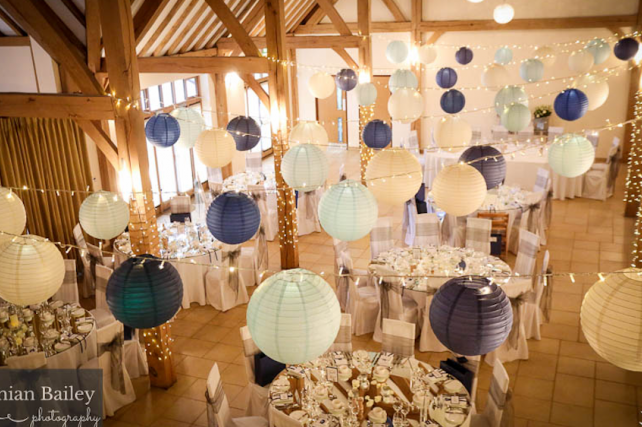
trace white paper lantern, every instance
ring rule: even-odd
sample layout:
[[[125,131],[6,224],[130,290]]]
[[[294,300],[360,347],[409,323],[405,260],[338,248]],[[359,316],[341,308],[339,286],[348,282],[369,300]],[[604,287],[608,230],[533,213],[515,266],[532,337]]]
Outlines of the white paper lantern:
[[[337,297],[328,283],[316,274],[308,270],[296,268],[279,272],[265,280],[252,295],[247,310],[247,324],[254,342],[261,351],[274,360],[287,364],[301,364],[312,360],[325,353],[335,340],[341,324],[341,312]]]
[[[59,250],[54,244],[39,236],[27,235],[0,242],[0,298],[17,305],[23,306],[40,303],[45,301],[56,293],[62,284],[65,274],[65,267],[63,258]]]
[[[393,41],[388,44],[386,51],[386,56],[389,62],[394,64],[398,64],[403,63],[407,59],[409,52],[408,46],[405,42],[401,41]]]
[[[514,11],[513,7],[509,4],[504,3],[496,6],[493,13],[493,17],[496,22],[500,24],[505,24],[509,22],[513,19],[514,15]]]
[[[79,211],[79,221],[84,231],[89,235],[97,239],[108,240],[116,237],[124,232],[129,222],[129,206],[120,196],[114,193],[100,190],[87,197],[83,202]]]
[[[575,134],[565,134],[555,138],[548,150],[548,162],[553,171],[565,177],[573,178],[582,175],[590,169],[594,161],[595,155],[595,149],[589,140],[582,136]]]
[[[469,145],[472,138],[472,128],[464,119],[458,116],[446,116],[441,119],[434,128],[434,137],[435,141],[440,148],[449,151],[459,151],[464,150],[465,146]]]
[[[308,88],[311,94],[315,97],[321,99],[327,98],[333,94],[335,89],[335,85],[334,78],[329,74],[325,72],[318,72],[311,76],[308,82]]]
[[[642,270],[630,268],[607,275],[604,281],[597,281],[588,291],[584,297],[581,308],[580,317],[582,331],[588,342],[595,352],[609,362],[623,369],[638,372],[642,370]]]
[[[436,48],[432,45],[424,45],[420,47],[417,52],[419,62],[425,65],[430,64],[436,60],[437,56],[437,52]]]
[[[368,187],[378,201],[393,205],[399,205],[412,198],[416,194],[420,187],[423,179],[421,166],[416,157],[405,149],[395,148],[390,148],[381,151],[372,158],[366,168],[365,179],[366,177]]]
[[[555,51],[552,47],[548,46],[540,46],[535,51],[535,58],[539,60],[543,63],[545,67],[550,67],[555,64],[556,58]]]
[[[310,191],[314,190],[324,185],[328,175],[328,161],[323,151],[316,146],[311,144],[302,144],[291,147],[283,157],[282,162],[282,174],[286,183],[295,190]]]
[[[418,81],[416,76],[411,70],[405,69],[398,69],[390,77],[388,86],[391,93],[395,93],[399,89],[404,88],[417,89],[418,85]]]
[[[486,183],[481,173],[476,169],[470,165],[458,163],[453,165],[446,166],[438,173],[433,182],[432,195],[437,206],[448,214],[456,216],[466,216],[476,211],[482,204],[486,198],[487,190]]]
[[[223,167],[231,163],[236,149],[235,141],[231,135],[224,129],[210,129],[202,132],[197,139],[194,149],[201,163],[208,167],[215,168]]]
[[[410,123],[420,118],[424,107],[424,100],[422,95],[417,90],[405,88],[401,88],[394,92],[390,97],[388,103],[388,111],[393,121],[399,121],[402,123]]]
[[[21,235],[23,232],[26,225],[26,213],[23,203],[19,197],[9,189],[0,187],[0,231],[5,232],[10,234],[4,234],[0,233],[0,242],[11,239],[15,235]]]
[[[474,3],[480,3],[484,0],[468,0],[469,2]]]
[[[376,101],[377,97],[377,89],[373,83],[367,82],[367,83],[359,83],[355,89],[357,96],[358,103],[362,106],[367,106],[371,105]]]
[[[592,54],[586,49],[581,49],[583,50],[576,51],[571,54],[568,59],[568,65],[570,69],[574,72],[579,73],[587,73],[594,64],[594,59]]]
[[[524,130],[529,124],[531,120],[531,113],[528,107],[527,107],[522,104],[515,104],[506,108],[500,116],[502,126],[512,132],[518,132]]]
[[[609,94],[609,86],[606,79],[593,74],[589,74],[580,77],[573,82],[573,87],[582,91],[588,97],[588,110],[592,111],[602,106],[608,98]]]
[[[487,67],[482,74],[481,79],[482,85],[486,87],[493,88],[498,88],[506,86],[509,80],[509,74],[505,67],[499,64],[492,64]]]
[[[199,135],[205,128],[205,124],[203,118],[199,112],[191,108],[179,107],[171,112],[171,115],[177,119],[180,127],[180,136],[174,147],[188,149],[193,148]]]
[[[498,115],[502,114],[505,108],[509,107],[514,104],[518,103],[523,105],[528,106],[528,97],[522,86],[518,86],[512,85],[505,87],[498,92],[495,98],[495,109]]]
[[[319,149],[326,150],[328,143],[328,135],[324,127],[320,125],[317,121],[309,121],[301,120],[291,131],[289,137],[290,145],[305,144],[310,144],[317,145]]]
[[[544,72],[544,64],[540,60],[536,59],[527,59],[521,63],[519,72],[522,79],[527,82],[535,82],[541,80],[543,76]]]
[[[513,57],[513,53],[511,49],[506,46],[502,46],[504,47],[501,47],[495,52],[494,57],[494,62],[501,65],[506,65],[510,63],[512,61]]]
[[[320,224],[330,236],[343,241],[353,241],[358,240],[366,236],[376,224],[378,216],[378,204],[372,192],[360,183],[352,180],[344,180],[330,187],[321,198],[318,211]]]

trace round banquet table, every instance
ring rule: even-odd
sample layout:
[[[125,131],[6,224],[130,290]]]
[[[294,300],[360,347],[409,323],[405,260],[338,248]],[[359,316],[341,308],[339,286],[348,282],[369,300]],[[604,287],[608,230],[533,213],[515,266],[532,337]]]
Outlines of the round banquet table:
[[[270,386],[268,415],[270,427],[291,427],[302,426],[307,421],[309,426],[340,426],[340,416],[346,416],[350,410],[351,395],[363,398],[363,411],[358,414],[361,427],[372,425],[368,421],[381,424],[382,420],[371,416],[378,412],[389,420],[393,420],[396,410],[403,406],[407,412],[406,418],[410,426],[418,426],[423,413],[432,422],[445,427],[469,426],[471,415],[470,395],[461,382],[444,371],[412,358],[401,359],[389,353],[378,353],[359,350],[353,352],[328,352],[324,358],[302,365],[291,365],[277,377]],[[304,394],[308,394],[311,399],[300,399]],[[420,398],[422,391],[428,391],[424,398]],[[330,370],[337,374],[337,378],[331,377]],[[414,399],[413,387],[418,394]]]
[[[275,177],[273,173],[265,174],[261,172],[245,171],[233,175],[227,178],[223,182],[223,191],[225,192],[229,191],[246,192],[249,185],[263,185],[267,188],[276,188]]]

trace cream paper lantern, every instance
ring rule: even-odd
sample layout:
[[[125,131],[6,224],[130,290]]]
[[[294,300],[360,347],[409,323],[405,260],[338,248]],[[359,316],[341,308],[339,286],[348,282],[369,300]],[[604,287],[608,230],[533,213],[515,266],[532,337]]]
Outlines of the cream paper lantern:
[[[432,195],[437,207],[449,214],[455,216],[466,216],[476,211],[482,204],[486,198],[487,188],[484,178],[478,170],[471,166],[464,163],[459,163],[452,165],[446,166],[438,173],[433,182]]]
[[[405,69],[398,69],[390,77],[388,86],[391,93],[395,92],[399,89],[404,88],[417,89],[418,85],[418,81],[416,76],[411,70]]]
[[[493,13],[493,17],[496,22],[500,24],[505,24],[509,22],[513,19],[514,15],[514,8],[510,4],[504,3],[495,7]]]
[[[329,74],[325,72],[318,72],[311,76],[308,82],[308,88],[311,94],[316,98],[323,99],[327,98],[333,94],[335,90],[335,85],[334,78]]]
[[[197,139],[194,149],[201,163],[208,167],[215,168],[223,167],[231,163],[236,149],[235,141],[231,135],[225,129],[213,129],[203,131]]]
[[[535,58],[540,60],[544,65],[545,67],[549,67],[553,66],[556,60],[556,56],[555,51],[552,47],[548,46],[539,46],[535,51]]]
[[[591,142],[583,136],[575,134],[565,134],[555,138],[548,150],[548,162],[553,171],[560,175],[570,178],[576,177],[582,175],[590,169],[594,161],[595,155],[595,150]]]
[[[424,107],[424,100],[422,95],[417,90],[406,88],[402,88],[395,91],[390,97],[388,103],[388,111],[393,121],[399,121],[402,123],[410,123],[420,118]]]
[[[9,189],[7,188],[0,187],[0,242],[13,238],[13,235],[21,235],[23,232],[26,225],[26,213],[23,203],[19,197]],[[2,234],[1,232],[10,233],[8,234]]]
[[[365,176],[368,188],[379,202],[395,205],[399,205],[414,197],[421,185],[423,179],[421,166],[416,157],[405,149],[397,148],[390,148],[381,151],[372,158],[366,168],[366,172]]]
[[[371,105],[376,101],[377,95],[377,90],[374,84],[369,82],[358,84],[355,90],[357,95],[357,99],[360,106],[367,106]]]
[[[92,194],[85,199],[82,204],[79,211],[79,221],[84,231],[89,235],[97,239],[108,240],[116,237],[124,232],[129,222],[129,206],[120,196],[114,193],[102,190]]]
[[[588,290],[583,300],[580,313],[580,321],[583,333],[587,341],[596,353],[614,365],[630,371],[642,371],[642,270],[629,268],[609,274],[603,281],[598,281]]]
[[[377,202],[371,191],[360,183],[353,180],[346,179],[330,187],[323,195],[319,203],[318,211],[320,224],[327,233],[334,238],[344,241],[353,241],[358,240],[366,236],[376,224],[378,216],[378,207]]]
[[[505,67],[499,64],[492,64],[484,70],[481,76],[481,81],[483,86],[490,88],[498,88],[506,86],[509,80],[509,74]]]
[[[437,52],[436,48],[432,45],[423,45],[418,49],[417,53],[419,62],[425,65],[428,65],[435,61],[437,57]]]
[[[528,107],[528,97],[523,87],[514,85],[510,85],[512,86],[507,86],[502,89],[496,94],[495,101],[495,109],[498,115],[502,114],[504,110],[514,104],[522,104]]]
[[[589,71],[594,64],[594,58],[592,54],[586,49],[581,49],[583,50],[576,51],[571,54],[568,59],[568,65],[570,69],[574,72],[579,73],[585,73]]]
[[[320,125],[317,121],[310,121],[302,120],[290,131],[289,140],[290,145],[305,144],[310,144],[317,145],[322,150],[326,150],[328,143],[328,135],[324,127]]]
[[[328,161],[324,152],[314,145],[310,144],[302,144],[291,147],[283,157],[281,166],[283,178],[288,185],[295,190],[308,191],[314,190],[324,185],[328,175]]]
[[[601,78],[593,74],[588,74],[580,77],[573,82],[573,87],[582,91],[588,97],[588,110],[592,111],[602,106],[606,101],[609,95],[609,86],[607,81],[605,78]]]
[[[169,113],[178,120],[180,131],[180,135],[178,140],[174,146],[175,147],[187,149],[193,148],[198,137],[205,128],[205,124],[203,118],[199,112],[191,108],[180,107]]]
[[[472,137],[472,128],[464,119],[458,116],[446,116],[439,121],[435,127],[434,132],[434,138],[439,148],[450,152],[455,151],[460,151],[470,144]]]
[[[514,104],[504,110],[500,116],[502,126],[511,132],[518,132],[524,130],[529,124],[531,120],[531,113],[528,107],[521,104]]]
[[[33,235],[24,235],[0,243],[0,298],[14,304],[24,306],[41,303],[54,295],[62,285],[65,275],[65,264],[59,249],[45,238]]]

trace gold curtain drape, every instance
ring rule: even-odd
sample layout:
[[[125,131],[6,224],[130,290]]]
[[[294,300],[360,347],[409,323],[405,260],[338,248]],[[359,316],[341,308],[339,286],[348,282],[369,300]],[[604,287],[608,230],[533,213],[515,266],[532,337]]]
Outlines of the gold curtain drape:
[[[74,243],[73,228],[78,222],[78,213],[81,203],[87,195],[84,191],[92,185],[92,181],[84,133],[72,120],[64,119],[20,118],[0,118],[0,185],[13,187],[51,190],[43,192],[30,190],[15,190],[25,205],[27,217],[27,231],[31,234],[39,235],[57,242]],[[66,190],[75,191],[74,196],[69,192],[57,192],[53,190]]]

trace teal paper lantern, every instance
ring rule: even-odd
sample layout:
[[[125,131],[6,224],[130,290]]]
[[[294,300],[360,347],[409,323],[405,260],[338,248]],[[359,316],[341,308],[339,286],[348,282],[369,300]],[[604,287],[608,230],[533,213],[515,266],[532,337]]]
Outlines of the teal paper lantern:
[[[527,59],[521,63],[519,72],[522,79],[527,82],[535,82],[541,80],[543,76],[544,72],[544,64],[540,60],[536,59]]]
[[[330,236],[343,241],[352,241],[359,240],[370,232],[376,223],[378,216],[378,206],[374,195],[362,184],[353,180],[344,180],[330,187],[322,197],[319,203],[319,219],[323,228]]]
[[[505,109],[500,116],[502,126],[511,132],[518,132],[524,130],[529,124],[531,120],[531,114],[529,108],[522,104],[514,104]]]
[[[276,361],[287,364],[300,364],[311,361],[326,352],[337,336],[341,321],[341,313],[338,300],[333,290],[327,282],[318,275],[308,270],[298,268],[279,272],[265,280],[252,295],[247,310],[247,324],[253,340],[258,348],[265,354]]]
[[[386,56],[389,62],[395,64],[399,64],[405,62],[408,56],[409,50],[407,44],[402,41],[393,41],[388,44],[386,51]]]
[[[511,85],[503,88],[498,92],[495,98],[495,109],[498,115],[502,116],[501,115],[506,108],[514,104],[522,104],[528,107],[528,97],[526,93],[523,88],[519,86]]]
[[[586,46],[586,50],[590,52],[593,56],[595,65],[600,64],[604,62],[609,58],[611,51],[610,45],[603,38],[597,38],[590,41]]]
[[[316,146],[311,144],[302,144],[291,147],[283,157],[282,162],[282,174],[286,183],[293,189],[306,192],[314,190],[324,185],[328,175],[328,161],[323,151]]]
[[[418,81],[416,76],[412,71],[405,69],[399,69],[394,72],[391,76],[389,80],[389,86],[390,92],[394,93],[397,90],[403,88],[417,89],[418,85]]]
[[[509,64],[512,60],[513,56],[513,54],[512,50],[507,47],[500,47],[495,53],[494,58],[494,62],[501,65],[505,65]]]
[[[548,149],[548,162],[553,171],[562,176],[572,178],[582,175],[590,169],[594,161],[595,155],[595,150],[591,142],[583,136],[575,134],[565,134],[557,137]]]

